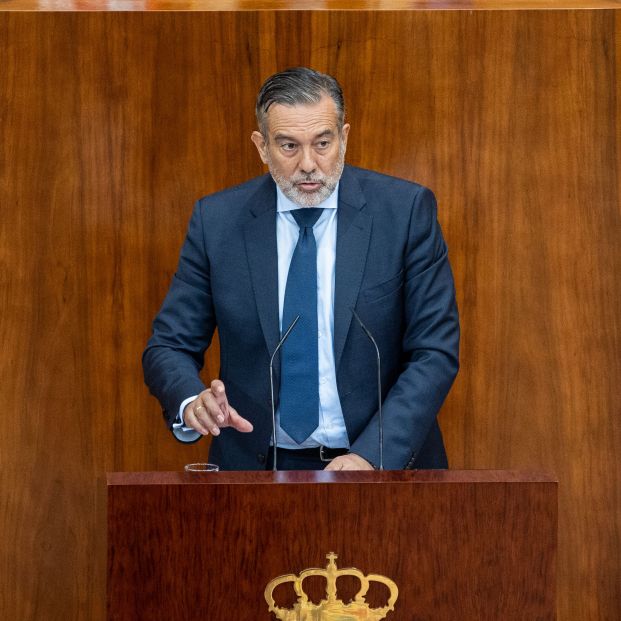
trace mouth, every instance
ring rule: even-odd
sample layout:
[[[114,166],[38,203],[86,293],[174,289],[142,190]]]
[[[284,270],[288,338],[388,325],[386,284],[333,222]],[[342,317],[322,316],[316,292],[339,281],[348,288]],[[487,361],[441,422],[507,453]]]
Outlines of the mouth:
[[[313,192],[318,190],[322,187],[322,183],[318,181],[310,181],[306,182],[300,182],[296,183],[296,187],[305,192]]]

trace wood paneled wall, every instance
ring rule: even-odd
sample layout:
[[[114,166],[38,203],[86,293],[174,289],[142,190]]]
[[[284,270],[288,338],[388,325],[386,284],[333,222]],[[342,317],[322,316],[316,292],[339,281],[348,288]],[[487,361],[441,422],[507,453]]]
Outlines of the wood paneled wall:
[[[416,180],[435,190],[456,276],[463,331],[461,372],[441,416],[453,468],[544,468],[560,479],[558,612],[560,621],[611,620],[621,616],[621,476],[618,453],[621,442],[621,271],[619,34],[621,23],[617,11],[562,11],[402,12],[23,13],[0,14],[0,395],[4,413],[0,423],[0,617],[18,620],[105,618],[105,503],[102,474],[114,470],[170,470],[206,456],[206,444],[180,446],[164,428],[158,406],[142,385],[140,355],[172,274],[193,202],[202,195],[263,172],[251,142],[254,94],[264,77],[289,65],[308,64],[336,75],[344,86],[351,125],[349,162]],[[217,373],[216,352],[211,352],[208,374]]]

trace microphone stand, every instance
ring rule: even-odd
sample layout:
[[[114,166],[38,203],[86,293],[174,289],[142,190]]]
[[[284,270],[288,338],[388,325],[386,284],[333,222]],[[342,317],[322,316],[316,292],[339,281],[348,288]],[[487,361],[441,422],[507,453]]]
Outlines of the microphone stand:
[[[377,363],[377,377],[378,399],[378,410],[379,432],[379,465],[378,470],[384,470],[383,465],[383,426],[382,405],[381,382],[381,362],[379,348],[374,338],[371,333],[362,321],[352,306],[350,309],[360,326],[375,348]]]
[[[271,396],[272,420],[272,426],[273,430],[272,434],[273,450],[273,472],[277,472],[277,448],[276,425],[275,410],[274,393],[273,370],[273,362],[276,355],[290,334],[300,317],[300,315],[297,315],[287,329],[274,351],[270,359],[269,367]]]

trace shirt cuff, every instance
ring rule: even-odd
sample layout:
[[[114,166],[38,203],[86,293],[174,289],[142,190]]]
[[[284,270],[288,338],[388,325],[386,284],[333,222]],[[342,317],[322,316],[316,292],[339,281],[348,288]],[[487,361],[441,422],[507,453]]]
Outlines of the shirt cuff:
[[[201,434],[192,428],[185,426],[183,416],[184,409],[189,403],[196,399],[198,395],[194,395],[184,400],[181,404],[178,413],[171,430],[176,439],[184,443],[191,443],[197,441],[201,436]]]

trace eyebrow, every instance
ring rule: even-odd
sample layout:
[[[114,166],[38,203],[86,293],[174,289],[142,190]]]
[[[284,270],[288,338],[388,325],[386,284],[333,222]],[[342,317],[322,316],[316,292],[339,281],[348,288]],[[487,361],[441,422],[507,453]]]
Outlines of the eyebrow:
[[[328,128],[313,137],[313,141],[324,137],[334,136],[334,131]],[[294,142],[298,141],[294,138],[285,134],[278,133],[274,136],[274,140],[279,141],[288,140]]]

